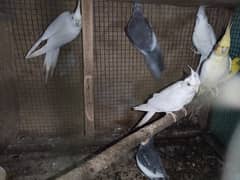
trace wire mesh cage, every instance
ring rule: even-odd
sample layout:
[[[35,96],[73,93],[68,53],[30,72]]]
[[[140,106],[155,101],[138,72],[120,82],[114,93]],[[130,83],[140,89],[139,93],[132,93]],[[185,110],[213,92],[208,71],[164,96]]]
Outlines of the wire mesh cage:
[[[188,65],[195,67],[198,63],[198,56],[191,51],[192,43],[191,39],[195,20],[196,7],[181,7],[156,3],[144,3],[144,13],[152,25],[156,33],[164,53],[166,69],[160,81],[154,80],[144,63],[143,57],[130,43],[126,37],[124,29],[132,11],[132,1],[99,0],[93,2],[94,22],[94,114],[95,129],[96,133],[104,134],[108,132],[112,133],[119,128],[128,128],[139,120],[141,114],[132,111],[132,107],[141,103],[154,92],[182,77],[183,69]],[[65,10],[73,10],[76,4],[75,0],[67,1],[50,1],[46,0],[34,1],[30,0],[20,1],[10,0],[12,1],[4,1],[1,6],[5,13],[10,16],[9,28],[12,32],[14,43],[13,49],[16,78],[16,87],[19,109],[19,117],[18,128],[20,133],[30,135],[39,135],[52,136],[77,134],[84,137],[85,128],[83,71],[84,67],[83,60],[82,35],[72,43],[62,48],[58,64],[53,78],[46,85],[44,82],[42,57],[31,60],[25,60],[26,53],[50,22],[58,15]],[[210,21],[214,28],[218,37],[222,33],[228,22],[230,10],[222,8],[208,8],[207,11]],[[221,15],[221,22],[217,19]]]
[[[132,1],[99,0],[94,2],[94,19],[95,69],[95,112],[96,130],[104,131],[109,130],[111,132],[120,127],[127,127],[134,124],[140,118],[138,113],[132,112],[132,107],[145,101],[152,93],[157,91],[182,77],[184,68],[188,65],[195,67],[198,63],[198,56],[192,52],[192,34],[195,22],[196,7],[181,7],[166,5],[158,3],[144,3],[144,13],[153,27],[164,53],[164,58],[166,69],[160,81],[155,81],[144,63],[143,57],[132,45],[128,40],[125,34],[124,29],[131,15],[132,9]],[[229,19],[230,11],[223,8],[209,8],[208,13],[209,19],[215,30],[218,38],[222,34]],[[217,20],[220,15],[223,15],[221,21]]]
[[[84,118],[83,91],[83,87],[82,83],[83,79],[82,46],[81,36],[71,44],[63,48],[62,48],[58,64],[53,78],[46,85],[44,82],[42,57],[30,60],[31,61],[25,59],[26,53],[52,20],[63,11],[74,9],[76,2],[74,1],[42,1],[10,1],[7,3],[10,14],[12,17],[11,27],[13,32],[14,41],[15,68],[17,79],[17,93],[18,99],[20,120],[18,124],[19,131],[22,133],[34,135],[55,135],[75,133],[83,134]]]
[[[5,27],[0,29],[0,34],[3,38],[0,44],[1,61],[0,74],[0,125],[5,128],[0,128],[0,151],[2,144],[10,144],[6,137],[18,135],[17,142],[12,143],[9,149],[16,153],[17,146],[21,146],[20,150],[30,152],[31,148],[38,151],[43,151],[39,154],[23,155],[16,154],[0,158],[6,167],[19,171],[11,176],[16,179],[22,175],[24,180],[29,174],[21,170],[31,168],[37,175],[37,179],[46,179],[45,171],[51,171],[51,175],[60,169],[65,168],[80,159],[82,160],[82,156],[74,154],[73,150],[92,152],[96,147],[91,150],[82,148],[83,141],[68,139],[69,136],[85,137],[85,142],[96,142],[101,139],[105,142],[105,138],[113,139],[122,135],[138,121],[143,114],[132,110],[132,107],[142,103],[155,92],[159,91],[163,88],[184,76],[183,70],[189,65],[196,69],[199,62],[199,56],[193,53],[192,37],[199,1],[194,2],[160,1],[153,0],[149,1],[143,1],[144,14],[154,29],[164,55],[165,70],[160,80],[155,80],[144,62],[144,58],[131,44],[125,34],[125,28],[132,12],[132,0],[93,0],[80,2],[92,2],[92,12],[86,12],[82,4],[83,24],[82,33],[72,42],[62,47],[57,66],[52,78],[46,84],[44,78],[43,57],[39,57],[29,60],[25,59],[26,53],[50,23],[63,11],[73,11],[76,6],[76,0],[1,0],[0,7],[0,26]],[[210,6],[206,8],[209,21],[219,39],[228,24],[232,8]],[[42,156],[49,161],[47,165],[43,163],[40,168],[31,158],[42,159]],[[92,47],[85,46],[90,33],[93,37]],[[64,155],[68,156],[60,159],[60,165],[56,165],[52,159]],[[89,28],[91,20],[85,14],[92,13],[93,29]],[[93,65],[86,57],[90,52],[93,56]],[[93,66],[93,80],[89,72],[89,66]],[[89,122],[94,130],[88,134],[89,126]],[[199,140],[194,139],[191,143],[198,144]],[[180,128],[184,130],[187,126],[180,124]],[[56,155],[55,149],[64,153]],[[30,137],[30,141],[21,137]],[[177,145],[181,152],[186,152]],[[26,160],[31,161],[27,167]],[[16,159],[20,159],[18,163],[14,163]],[[96,137],[92,139],[91,133]],[[48,154],[43,154],[46,149]],[[173,130],[178,129],[174,125]],[[62,146],[56,146],[60,142]],[[17,170],[19,166],[23,169]],[[62,142],[62,138],[67,141]]]

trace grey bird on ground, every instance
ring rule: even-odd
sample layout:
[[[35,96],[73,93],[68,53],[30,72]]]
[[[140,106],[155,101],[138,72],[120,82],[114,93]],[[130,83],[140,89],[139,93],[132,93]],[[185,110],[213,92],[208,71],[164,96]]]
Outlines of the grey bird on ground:
[[[151,180],[167,180],[168,178],[165,169],[161,160],[159,152],[157,152],[154,146],[154,143],[153,138],[149,138],[151,139],[148,139],[144,142],[141,143],[139,147],[137,152],[136,157],[137,164],[142,173]]]

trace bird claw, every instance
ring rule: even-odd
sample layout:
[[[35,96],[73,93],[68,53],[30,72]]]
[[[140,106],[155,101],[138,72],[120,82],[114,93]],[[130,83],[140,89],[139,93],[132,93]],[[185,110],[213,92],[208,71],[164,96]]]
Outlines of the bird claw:
[[[174,122],[178,122],[177,121],[176,115],[172,112],[167,112],[167,114],[171,115],[173,117],[174,121]]]
[[[183,106],[182,111],[184,111],[185,118],[188,114],[187,109],[184,107]]]
[[[201,53],[199,51],[192,47],[191,49],[194,54],[200,55]]]

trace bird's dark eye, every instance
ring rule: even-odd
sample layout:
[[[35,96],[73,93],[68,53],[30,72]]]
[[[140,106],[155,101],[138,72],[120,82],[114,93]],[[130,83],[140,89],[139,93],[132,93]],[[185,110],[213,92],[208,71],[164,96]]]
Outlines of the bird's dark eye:
[[[188,81],[187,85],[190,86],[191,85]]]

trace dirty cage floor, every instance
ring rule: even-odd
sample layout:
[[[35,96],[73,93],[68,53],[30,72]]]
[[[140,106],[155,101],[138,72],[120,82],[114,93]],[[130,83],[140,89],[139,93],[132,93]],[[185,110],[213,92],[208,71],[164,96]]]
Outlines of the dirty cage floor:
[[[157,149],[161,152],[161,156],[167,172],[171,180],[216,180],[220,178],[222,166],[222,161],[211,147],[206,142],[200,135],[196,137],[180,139],[163,140],[155,142]],[[82,160],[100,148],[97,146],[75,147],[67,148],[55,147],[53,141],[63,141],[60,139],[48,139],[48,143],[53,145],[52,149],[59,149],[59,151],[55,150],[41,150],[40,146],[38,151],[30,151],[23,153],[19,153],[11,149],[11,145],[0,157],[1,164],[7,171],[10,180],[44,180],[54,175],[60,171]],[[119,162],[101,172],[96,178],[99,180],[142,180],[146,179],[137,168],[134,157],[134,152],[129,154]]]

